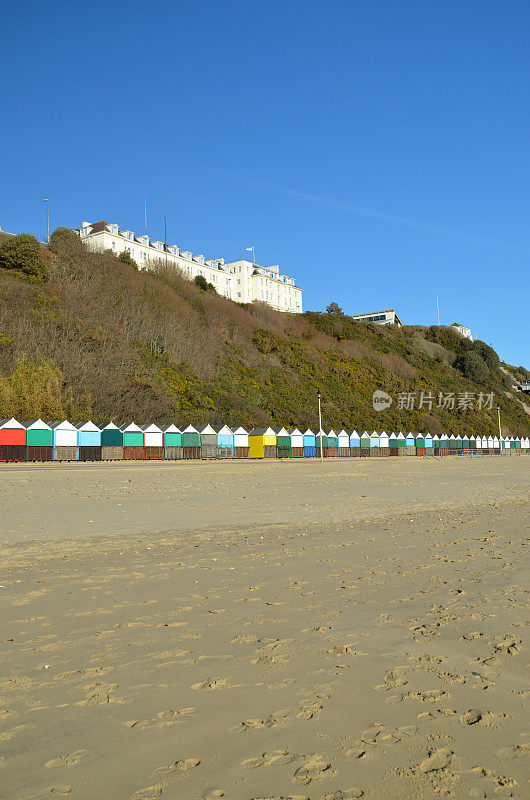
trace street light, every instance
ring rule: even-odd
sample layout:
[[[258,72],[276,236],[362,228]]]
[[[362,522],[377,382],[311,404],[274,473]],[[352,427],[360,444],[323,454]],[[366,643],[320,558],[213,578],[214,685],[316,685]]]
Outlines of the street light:
[[[47,204],[47,242],[49,245],[50,241],[50,226],[49,205],[49,199],[46,198],[41,201]]]
[[[499,436],[500,455],[502,455],[502,449],[503,445],[502,441],[501,424],[500,409],[500,405],[497,405],[498,416]]]
[[[317,395],[318,399],[319,417],[319,427],[320,449],[320,453],[321,461],[323,464],[323,451],[322,432],[323,434],[322,427],[321,404],[321,393],[318,389]]]

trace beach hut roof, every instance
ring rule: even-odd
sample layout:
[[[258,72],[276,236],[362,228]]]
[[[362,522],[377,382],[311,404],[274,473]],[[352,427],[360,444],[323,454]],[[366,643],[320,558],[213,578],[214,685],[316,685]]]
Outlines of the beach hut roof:
[[[425,438],[423,433],[419,432],[416,435],[417,438]]]
[[[439,438],[438,434],[436,434],[432,437],[434,442],[434,440],[440,441],[438,440],[440,440],[440,436]]]
[[[103,427],[102,430],[119,430],[118,426],[111,422]]]
[[[172,423],[161,427],[163,428],[160,429],[165,433],[181,433],[180,429],[175,425]]]
[[[56,429],[67,430],[71,430],[69,431],[77,430],[75,426],[67,420],[60,421],[54,421],[50,423],[51,430],[58,430]]]
[[[248,434],[248,432],[244,427],[240,426],[233,431],[234,434],[243,435]]]
[[[388,433],[387,435],[386,431],[384,431],[380,434],[381,438],[383,436],[388,437]]]
[[[313,431],[312,430],[308,428],[303,434],[305,436],[313,436],[315,435]]]
[[[288,435],[288,431],[283,427],[274,429],[273,430],[276,435],[282,436],[286,436]]]
[[[197,433],[198,432],[202,434],[209,435],[217,434],[214,428],[209,424],[204,424],[196,426]]]
[[[232,435],[233,431],[226,425],[212,425],[213,430],[219,435]]]
[[[22,423],[26,429],[39,430],[51,430],[50,426],[41,419],[40,418],[36,420],[27,420]]]
[[[197,428],[190,424],[185,428],[181,431],[184,433],[197,433],[199,432]]]
[[[369,435],[372,437],[378,437],[380,434],[375,431],[374,431]]]
[[[301,431],[297,428],[289,428],[288,431],[289,435],[299,435],[297,436],[303,435]]]
[[[340,432],[339,430],[338,436],[348,436],[349,438],[349,435],[343,428]]]
[[[140,427],[143,432],[152,433],[161,433],[162,429],[160,427],[153,423],[145,425],[140,426]]]
[[[272,428],[268,427],[264,428],[254,428],[249,432],[249,436],[254,436],[273,435],[276,433],[275,432]]]
[[[457,438],[453,435],[455,434],[451,434],[449,437],[449,439],[455,439]]]
[[[389,436],[389,438],[395,439],[397,438],[397,434],[394,432],[392,432]]]
[[[131,423],[127,424],[121,425],[119,429],[123,432],[142,432],[142,430],[139,426],[134,423]]]
[[[402,439],[406,438],[402,431],[400,431],[397,435],[396,439]]]
[[[369,438],[370,434],[366,431],[362,433],[360,438]]]
[[[337,436],[336,432],[332,429],[330,429],[327,433],[326,435],[329,437],[335,437]]]
[[[432,434],[431,436],[430,432],[427,432],[425,435],[426,438],[432,438]]]
[[[407,438],[415,438],[413,433],[411,432],[409,432],[406,437]]]
[[[356,437],[359,438],[359,435],[355,429],[353,429],[353,430],[349,432],[350,438],[352,437]]]
[[[459,435],[458,434],[455,438],[457,439],[455,440],[462,440],[462,437]]]
[[[17,419],[13,418],[8,419],[4,419],[0,420],[0,428],[7,429],[25,429],[24,425],[16,420]]]
[[[75,428],[80,431],[96,432],[100,432],[100,428],[94,424],[91,420],[89,420],[83,423],[78,423],[74,424]]]

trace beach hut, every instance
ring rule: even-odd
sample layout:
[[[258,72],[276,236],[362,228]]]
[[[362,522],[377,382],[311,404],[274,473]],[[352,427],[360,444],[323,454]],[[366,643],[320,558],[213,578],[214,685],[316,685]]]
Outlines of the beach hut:
[[[524,437],[521,441],[521,449],[528,450],[530,450],[530,437]]]
[[[134,423],[131,423],[120,426],[120,430],[123,435],[123,445],[124,459],[129,460],[141,460],[145,458],[144,438],[144,434],[141,428]]]
[[[248,433],[249,449],[249,458],[273,458],[277,457],[276,434],[272,428],[268,427],[264,428],[254,428]]]
[[[249,458],[249,435],[245,428],[238,426],[234,431],[234,458]]]
[[[169,460],[176,460],[182,458],[182,433],[178,427],[172,423],[161,427],[163,437],[164,459]]]
[[[124,456],[123,451],[123,435],[120,429],[113,423],[109,423],[101,429],[102,460],[122,460]]]
[[[515,449],[520,450],[521,448],[521,441],[520,437],[516,437],[513,441],[514,441],[515,447]]]
[[[370,435],[368,431],[364,431],[359,438],[360,438],[360,445],[361,450],[369,450],[365,455],[370,455]]]
[[[461,436],[459,435],[458,434],[455,438],[455,445],[457,450],[462,450],[463,448],[463,440]]]
[[[380,438],[378,433],[374,431],[370,434],[370,448],[379,448],[380,446]]]
[[[398,454],[400,456],[408,455],[407,454],[406,437],[401,430],[396,437],[397,442]]]
[[[66,420],[50,422],[53,438],[53,460],[59,461],[66,460],[79,460],[79,451],[77,443],[78,437],[78,432],[75,426]]]
[[[359,448],[360,446],[360,436],[355,429],[350,432],[350,448]]]
[[[102,458],[101,429],[90,420],[88,421],[75,424],[77,431],[77,442],[79,450],[79,461],[100,461]]]
[[[316,439],[314,432],[310,429],[307,429],[303,435],[304,457],[316,457],[317,454]]]
[[[438,434],[435,434],[432,438],[432,445],[435,450],[436,450],[440,449],[441,445],[441,443],[440,438]]]
[[[297,458],[304,457],[304,437],[302,433],[299,429],[295,428],[289,428],[288,431],[290,437],[291,443],[291,456]]]
[[[338,457],[338,437],[336,432],[332,429],[326,433],[327,447],[324,452],[324,456],[331,457]]]
[[[487,439],[487,448],[490,450],[494,448],[494,440],[493,436],[488,436]]]
[[[201,453],[200,457],[203,459],[214,459],[218,457],[217,433],[213,427],[209,424],[196,425],[196,429],[200,436],[200,443]]]
[[[421,448],[425,448],[425,437],[422,433],[418,433],[415,437],[415,446]]]
[[[182,447],[200,447],[200,435],[197,428],[190,424],[182,430]]]
[[[360,436],[355,429],[349,432],[350,452],[351,457],[360,457]]]
[[[340,430],[337,435],[338,447],[338,452],[339,456],[344,457],[350,457],[350,439],[349,434],[344,430]]]
[[[432,450],[433,446],[434,446],[433,442],[433,438],[431,434],[427,433],[425,436],[425,445],[426,450]]]
[[[13,418],[0,420],[0,461],[26,461],[26,429],[24,425]]]
[[[456,450],[456,437],[452,434],[450,434],[448,442],[448,446],[450,450]]]
[[[500,451],[500,442],[498,437],[496,436],[494,437],[493,438],[493,449],[497,451]]]
[[[410,431],[405,437],[406,451],[407,455],[416,455],[415,435]]]
[[[149,424],[140,426],[143,433],[144,441],[145,458],[149,460],[164,459],[163,432],[161,428],[155,424]]]
[[[399,456],[398,448],[397,435],[394,430],[388,437],[389,441],[389,452],[390,456]]]
[[[390,438],[386,431],[384,431],[380,434],[379,438],[380,442],[380,448],[385,450],[389,448],[390,446]]]
[[[53,458],[53,434],[49,425],[40,419],[36,420],[26,421],[22,423],[26,429],[26,459],[29,461],[51,461]]]
[[[322,429],[315,435],[315,443],[317,450],[318,455],[320,455],[321,444],[324,455],[328,445],[328,441],[326,433]]]
[[[280,458],[290,457],[291,453],[291,439],[289,434],[287,430],[283,427],[274,429],[274,433],[276,434],[277,457]]]
[[[469,440],[469,436],[463,436],[462,439],[462,449],[469,449],[470,447]]]
[[[212,427],[216,433],[217,439],[218,457],[225,459],[234,457],[234,435],[231,429],[226,425],[212,425]]]
[[[197,428],[190,424],[182,430],[183,459],[197,459],[201,457],[201,442],[200,435]]]
[[[446,450],[444,449],[449,449],[449,436],[444,433],[440,435],[440,448]]]

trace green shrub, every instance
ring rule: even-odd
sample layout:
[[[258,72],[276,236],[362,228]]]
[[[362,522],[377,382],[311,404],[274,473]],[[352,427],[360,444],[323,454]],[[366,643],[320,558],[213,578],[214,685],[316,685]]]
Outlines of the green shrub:
[[[5,239],[0,245],[0,269],[14,270],[29,277],[39,279],[43,279],[47,277],[47,268],[42,258],[41,246],[37,239],[29,234],[19,234]]]
[[[203,291],[207,292],[209,284],[206,279],[203,275],[197,275],[194,279],[195,284]]]
[[[128,266],[138,271],[139,268],[137,262],[133,259],[128,251],[122,251],[118,256],[118,260]]]
[[[465,378],[480,384],[486,384],[489,378],[489,371],[487,366],[483,359],[474,351],[466,351],[456,359],[455,365],[462,373]]]
[[[484,342],[480,340],[476,340],[474,343],[474,350],[484,361],[487,365],[489,369],[494,371],[498,369],[500,365],[500,360],[495,350]]]
[[[59,256],[69,257],[85,253],[85,249],[82,240],[74,230],[64,227],[59,227],[53,231],[50,239],[50,243],[49,247],[50,251]]]
[[[336,302],[332,301],[327,307],[326,309],[326,313],[331,314],[343,314],[343,310]]]

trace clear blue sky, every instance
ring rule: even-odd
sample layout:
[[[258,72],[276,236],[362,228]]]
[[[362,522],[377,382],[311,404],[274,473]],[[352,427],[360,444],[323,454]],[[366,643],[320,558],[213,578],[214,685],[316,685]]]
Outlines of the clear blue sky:
[[[209,257],[242,258],[245,247],[254,244],[259,263],[277,264],[304,288],[304,308],[318,310],[336,299],[349,314],[395,307],[406,323],[434,324],[438,293],[442,323],[462,322],[498,350],[503,359],[529,367],[529,56],[530,4],[525,0],[310,2],[131,2],[8,3],[2,9],[2,86],[0,226],[7,231],[45,234],[44,196],[52,200],[52,227],[104,219],[143,233],[145,194],[148,200],[149,235],[163,239],[163,214],[168,216],[168,241]]]

